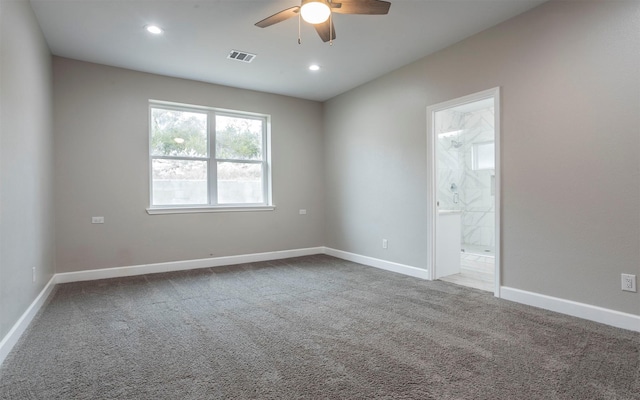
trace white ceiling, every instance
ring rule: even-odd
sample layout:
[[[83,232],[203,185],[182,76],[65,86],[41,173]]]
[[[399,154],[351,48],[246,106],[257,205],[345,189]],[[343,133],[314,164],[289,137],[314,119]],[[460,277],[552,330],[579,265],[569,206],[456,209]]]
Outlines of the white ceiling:
[[[302,24],[302,45],[297,45],[298,29],[297,17],[264,29],[253,26],[256,22],[283,9],[300,4],[297,0],[30,0],[52,53],[59,56],[136,70],[321,101],[328,99],[497,24],[544,2],[544,0],[391,0],[390,14],[383,16],[333,15],[337,37],[332,46],[321,41],[312,26]],[[258,55],[251,64],[230,60],[226,58],[232,48]],[[166,30],[162,36],[152,36],[142,29],[146,24],[157,24]],[[323,68],[316,72],[309,71],[307,67],[314,62]]]

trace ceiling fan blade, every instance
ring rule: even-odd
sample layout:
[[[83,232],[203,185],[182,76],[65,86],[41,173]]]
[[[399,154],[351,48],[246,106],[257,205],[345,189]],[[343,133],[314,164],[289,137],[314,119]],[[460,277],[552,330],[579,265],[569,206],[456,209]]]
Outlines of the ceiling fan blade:
[[[331,17],[324,22],[319,24],[313,25],[323,42],[327,42],[331,40],[335,40],[336,36],[335,29]]]
[[[256,23],[255,26],[263,28],[273,25],[286,20],[299,14],[300,6],[296,6],[281,11]]]
[[[339,2],[331,3],[332,12],[343,14],[355,14],[378,15],[388,14],[391,3],[387,1],[377,0],[339,0]]]

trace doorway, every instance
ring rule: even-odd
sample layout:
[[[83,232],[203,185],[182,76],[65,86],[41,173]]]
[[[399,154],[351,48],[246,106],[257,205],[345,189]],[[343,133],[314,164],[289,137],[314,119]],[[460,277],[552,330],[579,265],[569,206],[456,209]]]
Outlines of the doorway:
[[[500,172],[499,87],[427,107],[427,145],[429,165],[428,199],[429,217],[428,267],[430,279],[437,279],[492,292],[499,298],[500,282]]]

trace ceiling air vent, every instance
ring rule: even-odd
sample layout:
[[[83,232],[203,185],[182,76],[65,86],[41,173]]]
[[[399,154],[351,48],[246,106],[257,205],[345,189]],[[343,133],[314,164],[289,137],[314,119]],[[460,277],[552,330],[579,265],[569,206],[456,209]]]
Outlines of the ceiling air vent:
[[[252,62],[256,55],[241,51],[236,50],[232,50],[226,58],[231,59],[248,63]]]

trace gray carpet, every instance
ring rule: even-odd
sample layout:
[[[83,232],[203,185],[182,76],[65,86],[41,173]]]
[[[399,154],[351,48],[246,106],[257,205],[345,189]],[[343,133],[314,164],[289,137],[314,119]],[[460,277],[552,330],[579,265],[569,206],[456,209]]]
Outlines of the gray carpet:
[[[496,299],[491,294],[442,282],[430,282],[371,268],[326,256],[314,256],[236,266],[59,285],[49,304],[44,308],[0,369],[0,399],[497,399],[640,399],[640,334]]]

